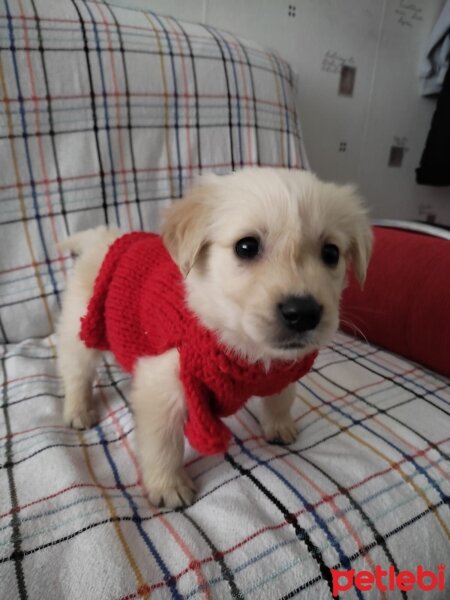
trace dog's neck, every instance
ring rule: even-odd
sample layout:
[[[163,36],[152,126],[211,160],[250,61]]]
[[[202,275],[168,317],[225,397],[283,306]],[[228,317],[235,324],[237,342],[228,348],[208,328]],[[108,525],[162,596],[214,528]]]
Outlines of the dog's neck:
[[[281,360],[287,362],[298,361],[316,348],[307,348],[299,352],[298,350],[284,351],[276,350],[267,346],[262,340],[254,340],[245,330],[242,323],[240,308],[231,302],[217,297],[212,302],[213,294],[205,293],[205,287],[199,288],[195,283],[196,274],[193,270],[185,280],[186,292],[186,301],[189,308],[197,317],[203,326],[216,334],[221,343],[249,363],[262,362],[267,370],[272,362]],[[215,310],[210,310],[213,303]],[[226,301],[226,308],[222,305]]]

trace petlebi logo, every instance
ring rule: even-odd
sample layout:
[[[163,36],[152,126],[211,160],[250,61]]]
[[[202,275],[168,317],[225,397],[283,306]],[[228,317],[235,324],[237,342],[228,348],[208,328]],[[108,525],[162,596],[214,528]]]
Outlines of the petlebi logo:
[[[386,570],[377,565],[373,571],[362,571],[356,572],[355,569],[347,570],[343,570],[331,569],[332,579],[332,593],[334,597],[353,588],[356,588],[361,591],[370,591],[375,588],[381,591],[392,591],[396,590],[407,591],[419,589],[426,593],[435,590],[444,591],[445,587],[445,565],[439,565],[436,572],[430,570],[426,570],[422,565],[418,565],[414,571],[408,570],[403,570],[396,573],[392,565]]]

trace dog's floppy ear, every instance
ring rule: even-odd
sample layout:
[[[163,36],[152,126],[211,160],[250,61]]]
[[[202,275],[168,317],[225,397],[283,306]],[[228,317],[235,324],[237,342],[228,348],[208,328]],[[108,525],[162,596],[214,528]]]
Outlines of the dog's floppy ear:
[[[363,287],[370,259],[372,248],[372,243],[373,236],[367,217],[365,217],[359,225],[355,235],[352,240],[350,251],[353,268],[357,279],[361,287]]]
[[[351,223],[351,240],[349,253],[355,275],[362,289],[364,283],[371,255],[373,242],[373,236],[368,215],[368,211],[363,200],[359,195],[355,187],[351,185],[343,188],[347,194],[352,216]]]
[[[199,182],[191,188],[183,199],[175,203],[166,211],[162,229],[162,237],[166,247],[184,275],[188,274],[200,252],[207,242],[208,225],[210,218],[212,198],[214,193],[214,184],[215,176],[209,175],[200,178]]]
[[[363,200],[354,185],[342,185],[326,184],[333,186],[333,192],[334,207],[330,207],[335,226],[345,233],[348,243],[347,257],[351,262],[356,277],[362,289],[364,283],[372,249],[372,242],[373,236],[368,215],[368,210]],[[337,211],[333,213],[333,208]]]

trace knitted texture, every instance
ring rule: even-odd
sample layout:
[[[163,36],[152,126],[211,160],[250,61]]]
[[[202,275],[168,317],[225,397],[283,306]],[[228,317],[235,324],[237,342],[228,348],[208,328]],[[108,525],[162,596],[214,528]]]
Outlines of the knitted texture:
[[[81,320],[80,337],[87,347],[112,351],[120,365],[128,372],[132,372],[139,357],[159,355],[172,348],[177,348],[180,356],[180,377],[185,393],[188,414],[185,426],[185,433],[191,445],[202,454],[213,454],[227,450],[231,434],[221,418],[235,413],[252,395],[267,396],[278,393],[288,385],[308,373],[318,352],[311,353],[296,362],[274,361],[267,370],[261,362],[249,363],[222,344],[215,333],[203,326],[185,302],[185,290],[182,275],[166,249],[160,237],[155,234],[136,232],[122,236],[111,245],[98,274],[86,314]]]

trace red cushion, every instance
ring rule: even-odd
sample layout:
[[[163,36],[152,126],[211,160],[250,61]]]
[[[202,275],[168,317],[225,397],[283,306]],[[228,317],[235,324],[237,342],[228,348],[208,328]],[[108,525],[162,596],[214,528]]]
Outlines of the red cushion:
[[[369,341],[409,358],[445,375],[450,376],[450,241],[432,236],[388,228],[374,227],[374,250],[363,292],[352,274],[349,278],[349,286],[344,292],[342,306],[342,329],[355,334],[355,329],[343,321],[349,321],[358,327]]]

